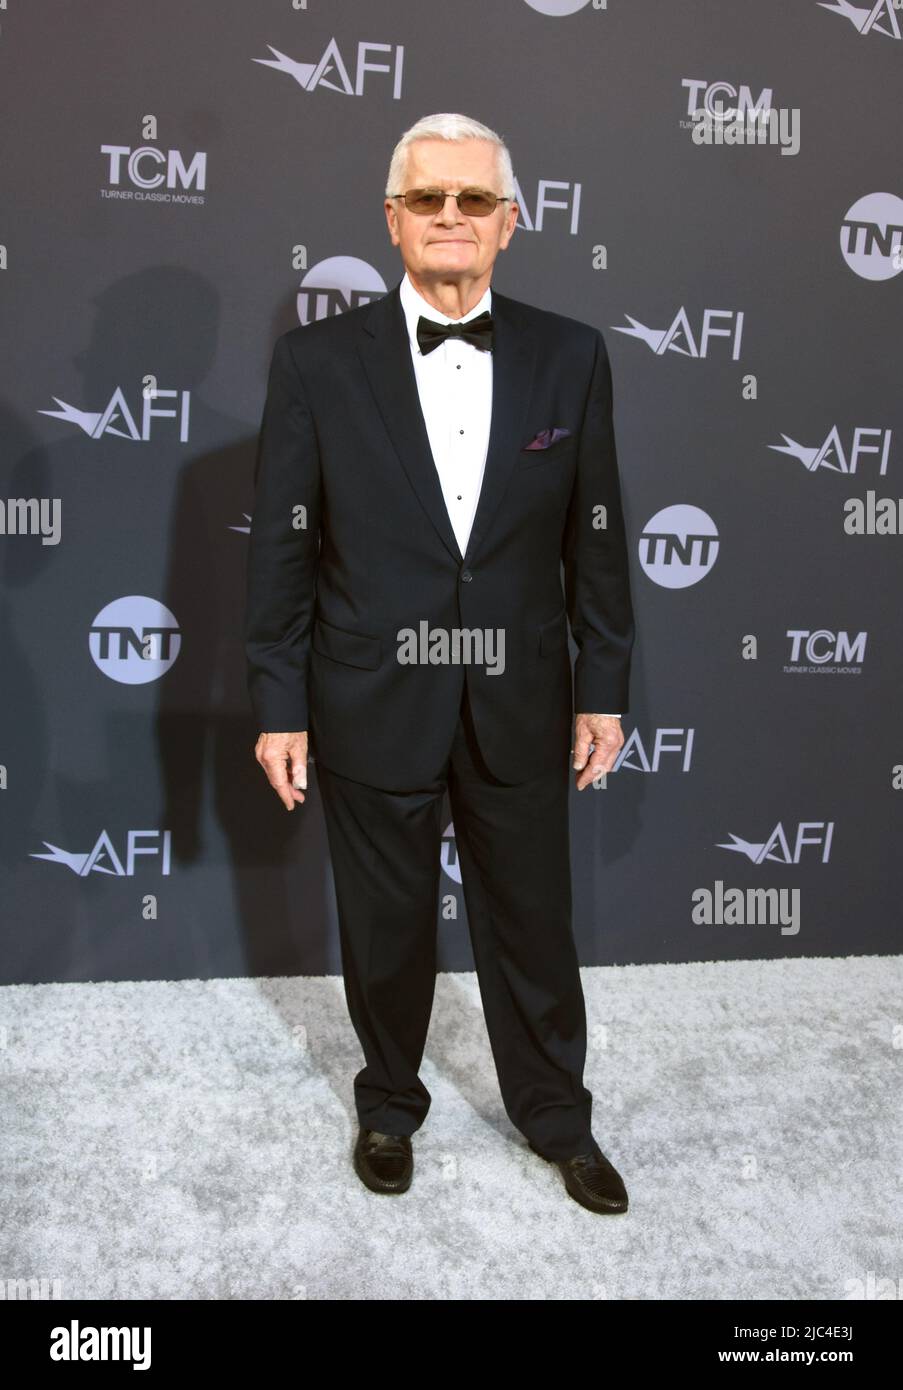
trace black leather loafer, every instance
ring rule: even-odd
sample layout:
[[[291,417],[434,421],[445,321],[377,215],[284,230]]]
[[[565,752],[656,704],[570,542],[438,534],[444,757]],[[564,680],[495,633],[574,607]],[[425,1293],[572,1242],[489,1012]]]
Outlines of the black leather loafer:
[[[566,1188],[571,1197],[589,1210],[602,1214],[619,1214],[628,1211],[628,1197],[623,1179],[595,1143],[593,1151],[564,1160],[546,1158],[530,1142],[530,1148],[549,1162],[555,1162],[564,1178]]]
[[[372,1191],[381,1193],[394,1194],[402,1193],[410,1187],[413,1171],[413,1156],[410,1136],[390,1135],[361,1127],[354,1150],[354,1167],[362,1182]]]

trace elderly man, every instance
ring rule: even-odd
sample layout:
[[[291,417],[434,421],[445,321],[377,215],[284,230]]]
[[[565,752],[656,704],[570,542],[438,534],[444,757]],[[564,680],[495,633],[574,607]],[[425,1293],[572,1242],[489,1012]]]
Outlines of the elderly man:
[[[405,1192],[414,1172],[411,1137],[424,1121],[432,1099],[419,1075],[434,993],[443,793],[448,789],[473,950],[489,1037],[506,1113],[538,1155],[557,1164],[571,1197],[600,1214],[627,1210],[625,1185],[592,1136],[590,1091],[584,1086],[586,1015],[572,925],[568,814],[570,752],[580,791],[611,769],[621,745],[634,627],[612,414],[611,373],[602,333],[591,326],[490,291],[492,267],[513,236],[518,213],[510,155],[496,132],[462,115],[424,117],[403,135],[392,156],[385,201],[388,230],[405,266],[401,282],[375,302],[282,334],[273,353],[257,457],[245,634],[250,695],[260,730],[255,756],[287,809],[305,800],[310,735],[335,879],[346,1000],[366,1063],[353,1082],[359,1129],[352,1158],[359,1177],[375,1193]],[[568,618],[578,651],[572,683],[567,637]]]

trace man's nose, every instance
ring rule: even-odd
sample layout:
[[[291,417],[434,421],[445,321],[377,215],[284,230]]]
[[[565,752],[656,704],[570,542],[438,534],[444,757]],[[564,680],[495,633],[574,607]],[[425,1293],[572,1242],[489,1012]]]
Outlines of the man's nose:
[[[441,221],[455,223],[459,220],[459,210],[455,194],[447,192],[442,211],[439,215]],[[448,201],[451,200],[451,207]]]

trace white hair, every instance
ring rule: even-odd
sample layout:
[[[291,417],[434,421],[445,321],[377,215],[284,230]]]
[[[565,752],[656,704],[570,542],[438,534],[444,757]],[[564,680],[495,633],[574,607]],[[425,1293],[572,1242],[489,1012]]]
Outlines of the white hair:
[[[403,192],[410,146],[418,140],[441,139],[457,143],[472,140],[487,141],[496,147],[497,170],[501,185],[500,195],[513,199],[515,195],[514,175],[509,151],[501,137],[493,130],[472,118],[456,113],[438,113],[421,118],[402,135],[392,154],[385,191],[386,196]]]

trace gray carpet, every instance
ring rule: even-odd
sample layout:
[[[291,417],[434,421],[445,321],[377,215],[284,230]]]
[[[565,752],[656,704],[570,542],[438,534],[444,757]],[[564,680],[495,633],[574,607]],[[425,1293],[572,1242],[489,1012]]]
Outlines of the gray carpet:
[[[338,977],[320,978],[17,986],[0,990],[2,1214],[0,1277],[58,1280],[60,1297],[100,1299],[843,1299],[903,1273],[900,1089],[901,957],[868,957],[584,969],[590,1036],[586,1081],[593,1093],[595,1138],[625,1178],[632,1205],[626,1216],[596,1216],[568,1198],[558,1170],[530,1152],[501,1107],[474,975],[440,975],[422,1076],[434,1099],[425,1124],[414,1137],[415,1182],[402,1197],[377,1196],[362,1187],[349,1162],[356,1126],[350,1081],[362,1062]]]

